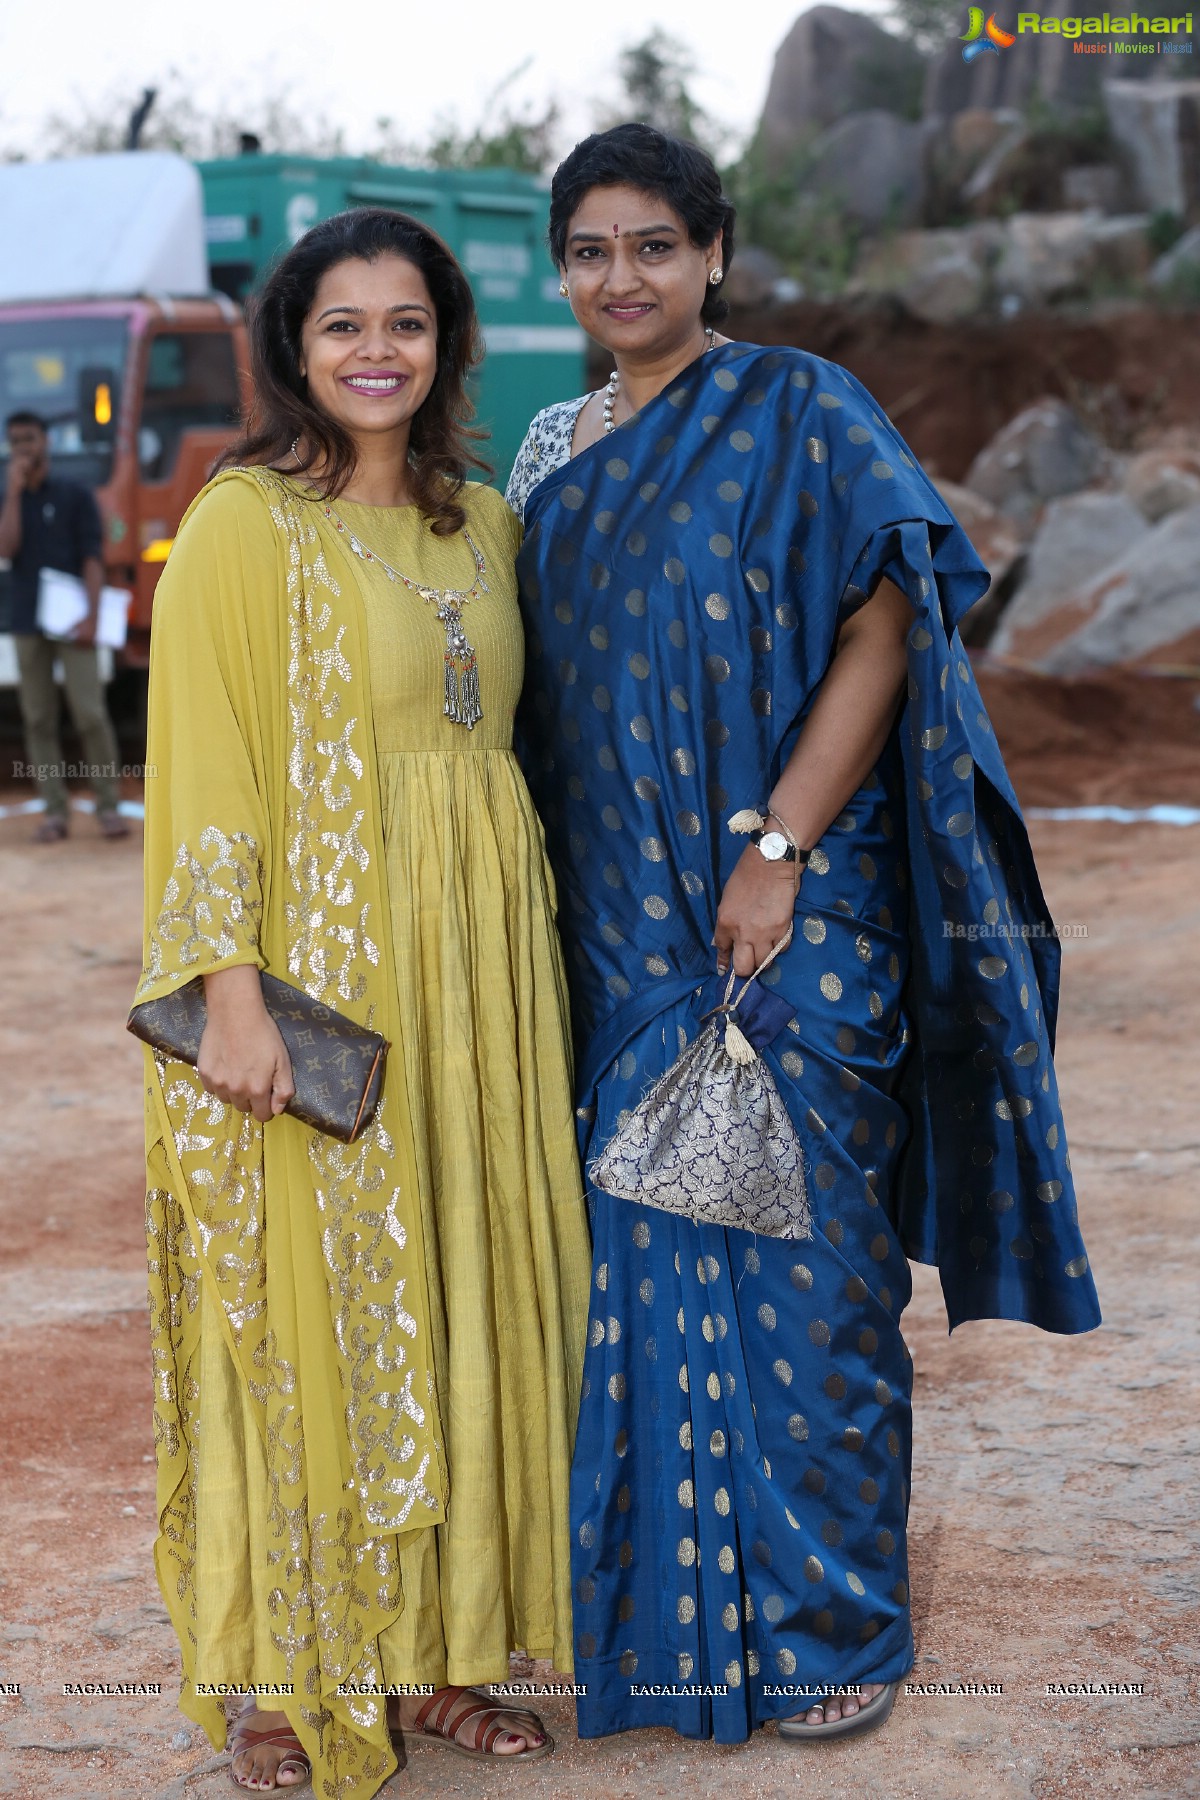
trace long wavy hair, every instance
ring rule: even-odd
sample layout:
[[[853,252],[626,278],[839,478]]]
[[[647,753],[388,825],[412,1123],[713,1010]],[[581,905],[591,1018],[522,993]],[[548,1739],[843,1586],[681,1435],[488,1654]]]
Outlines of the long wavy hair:
[[[361,208],[338,214],[312,227],[275,265],[247,312],[255,400],[244,432],[222,457],[219,467],[250,464],[286,466],[289,473],[301,474],[319,466],[321,487],[327,498],[335,498],[351,481],[359,458],[350,432],[313,401],[301,369],[301,335],[320,281],[328,270],[352,258],[372,262],[385,255],[399,255],[421,271],[434,304],[437,326],[437,368],[431,390],[411,422],[410,481],[414,500],[437,536],[451,535],[466,523],[460,495],[471,468],[492,473],[473,446],[487,434],[472,427],[474,408],[467,394],[467,377],[483,356],[474,298],[465,274],[446,244],[423,223],[407,215],[380,208]]]

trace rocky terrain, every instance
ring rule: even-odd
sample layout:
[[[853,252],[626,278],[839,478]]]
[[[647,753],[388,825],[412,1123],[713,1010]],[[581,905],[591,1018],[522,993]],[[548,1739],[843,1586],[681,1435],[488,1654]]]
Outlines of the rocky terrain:
[[[963,626],[964,638],[1041,673],[1063,675],[1123,667],[1171,681],[1200,671],[1200,335],[1196,313],[1165,316],[1147,307],[1059,317],[1044,310],[1015,322],[934,324],[881,306],[803,302],[736,309],[724,329],[741,340],[795,344],[846,365],[872,391],[935,481],[993,576],[992,589]]]
[[[941,323],[986,313],[1010,318],[1032,307],[1142,295],[1194,303],[1200,296],[1200,86],[1190,38],[1123,35],[1084,39],[1046,30],[1046,20],[1074,31],[1079,10],[1067,0],[1051,0],[1039,32],[1008,32],[1010,41],[967,63],[957,17],[930,55],[865,14],[821,3],[802,12],[778,49],[753,150],[761,182],[749,211],[750,237],[776,254],[759,251],[730,276],[738,299],[757,304],[777,290],[792,295],[797,275],[807,292],[892,295],[915,317]]]

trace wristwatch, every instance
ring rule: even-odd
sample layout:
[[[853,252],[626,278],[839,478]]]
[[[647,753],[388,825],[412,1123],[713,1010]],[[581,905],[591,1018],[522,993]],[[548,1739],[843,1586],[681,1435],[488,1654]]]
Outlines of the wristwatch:
[[[810,852],[801,851],[780,832],[773,830],[756,830],[749,834],[750,840],[758,849],[761,855],[769,862],[781,861],[807,863]]]

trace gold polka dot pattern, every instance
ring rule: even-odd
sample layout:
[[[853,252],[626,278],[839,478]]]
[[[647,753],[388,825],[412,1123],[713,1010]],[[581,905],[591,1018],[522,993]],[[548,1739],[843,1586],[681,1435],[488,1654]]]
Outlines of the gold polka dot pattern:
[[[777,1243],[745,1244],[645,1209],[651,1242],[638,1245],[636,1206],[601,1203],[595,1212],[596,1258],[610,1270],[601,1341],[588,1341],[580,1446],[596,1543],[575,1549],[576,1573],[596,1586],[581,1627],[600,1640],[604,1691],[617,1692],[614,1664],[634,1654],[639,1679],[671,1681],[707,1663],[750,1690],[758,1680],[837,1665],[879,1634],[900,1642],[908,1597],[904,1537],[911,1372],[898,1333],[909,1277],[893,1228],[895,1169],[914,1127],[894,1095],[920,1023],[910,1009],[909,915],[933,891],[941,918],[993,932],[1020,915],[1023,849],[999,802],[1007,792],[969,666],[937,602],[945,525],[935,497],[926,501],[941,538],[913,513],[902,445],[848,376],[797,352],[730,349],[684,376],[672,396],[557,483],[586,495],[577,506],[539,511],[529,558],[547,601],[535,604],[530,716],[546,701],[544,799],[585,1064],[590,1031],[611,1024],[599,1076],[585,1069],[581,1145],[595,1149],[694,1033],[700,1006],[686,982],[704,963],[725,868],[727,811],[762,800],[759,785],[813,687],[789,674],[827,653],[817,618],[831,585],[852,611],[886,571],[911,593],[910,698],[879,763],[816,848],[803,875],[801,920],[777,989],[796,1006],[795,1027],[767,1050],[773,1074],[807,1137],[817,1229],[799,1264]],[[944,953],[967,977],[945,1017],[971,1048],[930,1090],[962,1173],[947,1189],[961,1232],[957,1279],[986,1307],[1001,1280],[1079,1289],[1089,1278],[1073,1230],[1036,1235],[1074,1207],[1053,1090],[1037,947],[979,931]],[[832,584],[827,547],[861,506],[883,523],[849,540]],[[624,1631],[618,1608],[637,1596],[637,1636]],[[574,560],[558,561],[550,535],[571,540]],[[726,1656],[714,1653],[716,1626],[731,1639]],[[913,817],[929,835],[907,841]]]

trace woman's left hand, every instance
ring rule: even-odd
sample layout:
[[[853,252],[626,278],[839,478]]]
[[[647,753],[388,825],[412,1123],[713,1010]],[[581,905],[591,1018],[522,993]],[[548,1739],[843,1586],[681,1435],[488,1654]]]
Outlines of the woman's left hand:
[[[787,861],[769,862],[754,845],[747,846],[727,882],[720,900],[715,937],[718,972],[724,974],[729,970],[731,954],[734,972],[745,979],[752,975],[791,928],[796,902],[796,864]]]

